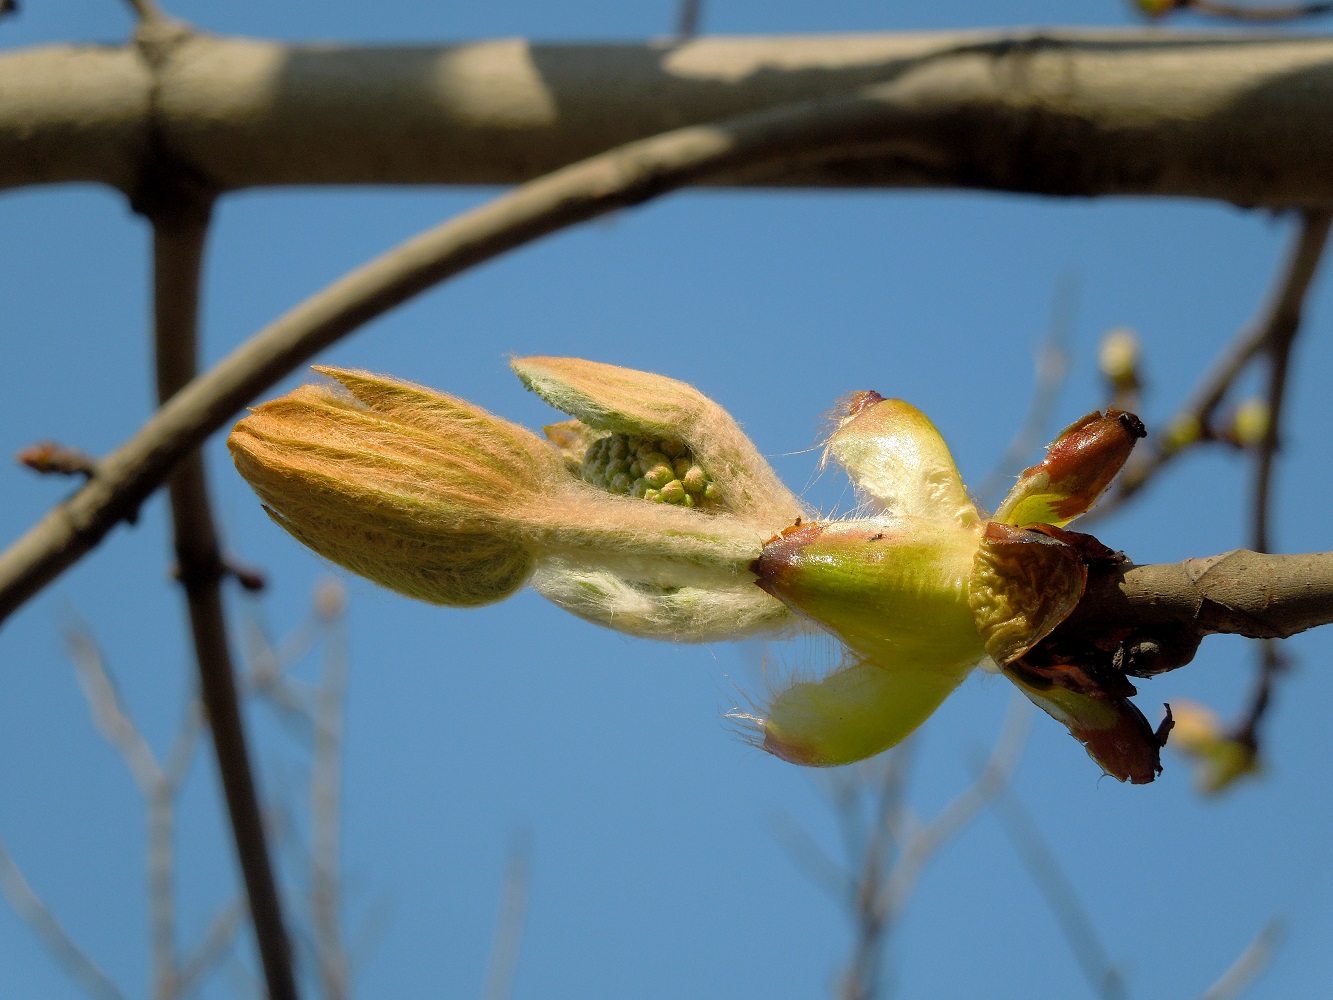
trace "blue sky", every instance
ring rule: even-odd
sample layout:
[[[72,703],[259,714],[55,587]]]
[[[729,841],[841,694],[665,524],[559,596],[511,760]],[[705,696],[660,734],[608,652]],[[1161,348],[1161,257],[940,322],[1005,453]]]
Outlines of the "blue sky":
[[[721,718],[740,688],[756,689],[763,658],[793,664],[832,656],[828,644],[680,646],[635,641],[570,618],[531,593],[472,612],[426,607],[340,574],[349,590],[345,845],[349,934],[368,921],[383,925],[356,964],[360,994],[409,998],[480,995],[508,856],[517,837],[530,845],[530,892],[515,997],[827,996],[851,942],[845,912],[794,861],[776,830],[793,821],[838,855],[827,780],[745,747]],[[1094,357],[1104,331],[1127,324],[1144,338],[1149,386],[1142,417],[1152,426],[1171,413],[1211,358],[1260,305],[1293,222],[1209,203],[909,193],[703,193],[681,194],[544,241],[466,275],[365,328],[320,360],[395,374],[460,395],[532,427],[555,416],[508,373],[507,354],[568,354],[661,372],[693,383],[730,409],[793,488],[824,509],[846,499],[845,481],[816,474],[812,447],[822,414],[846,391],[870,388],[914,402],[940,426],[968,482],[980,482],[1021,421],[1033,386],[1033,360],[1062,281],[1077,287],[1071,373],[1058,404],[1060,424],[1104,403]],[[1296,666],[1268,721],[1269,773],[1219,802],[1199,801],[1179,758],[1153,786],[1126,787],[1104,778],[1058,725],[1037,717],[1014,786],[1070,878],[1134,996],[1190,997],[1208,985],[1271,917],[1283,919],[1286,938],[1252,997],[1322,996],[1333,983],[1327,783],[1330,638],[1315,633],[1289,643]],[[0,630],[0,834],[34,885],[90,954],[134,996],[148,989],[142,807],[127,772],[90,725],[61,636],[75,618],[96,634],[132,712],[156,748],[168,744],[192,677],[180,598],[169,576],[164,501],[154,497],[134,528],[123,527]],[[151,411],[152,377],[146,350],[147,230],[116,194],[72,186],[0,194],[0,341],[8,377],[0,402],[0,454],[49,437],[102,453],[129,436]],[[1088,995],[1050,911],[993,816],[984,813],[933,861],[892,940],[885,974],[903,996],[1015,998]],[[218,359],[271,318],[369,256],[493,194],[481,190],[340,191],[247,192],[221,204],[211,245],[203,327],[207,358]],[[639,39],[671,30],[672,3],[495,1],[482,5],[168,2],[167,7],[205,30],[281,38],[416,42],[521,35],[544,39]],[[1250,468],[1233,455],[1211,452],[1187,459],[1097,534],[1141,563],[1208,555],[1245,544]],[[703,25],[710,34],[893,30],[990,25],[1129,22],[1120,4],[950,0],[930,5],[708,0]],[[1322,375],[1333,367],[1333,296],[1320,284],[1297,353],[1274,536],[1283,551],[1329,549],[1327,428],[1333,413]],[[261,599],[229,595],[232,618],[285,636],[307,618],[312,590],[332,569],[272,526],[215,441],[207,454],[228,549],[267,572],[273,584]],[[911,803],[928,818],[970,780],[971,762],[995,740],[1010,696],[1005,682],[976,676],[923,728],[916,747]],[[237,891],[210,758],[200,755],[180,806],[179,916],[187,943]],[[1164,701],[1188,696],[1234,713],[1247,695],[1253,654],[1243,641],[1212,638],[1191,667],[1140,686],[1139,702],[1153,719]],[[0,23],[0,46],[124,38],[130,21],[118,2],[27,2],[21,16]],[[0,997],[83,996],[7,908],[0,906]],[[251,713],[267,792],[305,809],[302,744],[262,708]],[[3,465],[2,538],[11,540],[67,491],[69,485]],[[203,991],[208,998],[234,995],[234,968]]]

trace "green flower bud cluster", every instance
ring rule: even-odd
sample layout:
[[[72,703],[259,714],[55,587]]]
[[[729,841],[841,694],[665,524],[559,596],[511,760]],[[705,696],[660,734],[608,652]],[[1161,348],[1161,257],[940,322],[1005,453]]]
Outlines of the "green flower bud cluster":
[[[716,508],[721,505],[721,495],[711,476],[696,463],[690,450],[681,442],[613,433],[596,440],[588,447],[578,473],[584,481],[613,493],[686,507]]]

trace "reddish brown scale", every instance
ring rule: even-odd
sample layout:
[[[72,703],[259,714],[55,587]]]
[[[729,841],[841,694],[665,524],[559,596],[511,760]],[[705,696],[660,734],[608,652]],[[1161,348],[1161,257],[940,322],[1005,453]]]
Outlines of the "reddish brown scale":
[[[758,578],[757,583],[760,588],[776,597],[774,584],[784,575],[784,571],[798,563],[803,549],[820,537],[825,527],[817,522],[802,524],[799,518],[795,524],[784,529],[765,544],[760,556],[751,563],[750,569]]]
[[[1051,492],[1067,495],[1067,499],[1055,506],[1056,513],[1063,518],[1073,517],[1089,509],[1110,484],[1127,459],[1137,441],[1146,436],[1146,428],[1135,414],[1109,408],[1105,414],[1093,412],[1066,428],[1051,446],[1042,462],[1024,471],[1021,478],[1026,479],[1044,473],[1049,476]]]

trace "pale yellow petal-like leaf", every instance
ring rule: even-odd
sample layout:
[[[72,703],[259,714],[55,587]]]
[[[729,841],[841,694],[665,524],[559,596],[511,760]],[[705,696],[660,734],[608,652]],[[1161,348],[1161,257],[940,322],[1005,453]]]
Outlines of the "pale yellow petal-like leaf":
[[[968,496],[949,449],[935,427],[922,412],[900,399],[883,399],[874,393],[859,393],[851,398],[850,413],[827,443],[826,454],[841,464],[858,488],[888,514],[931,522],[969,526],[978,523],[979,515]]]

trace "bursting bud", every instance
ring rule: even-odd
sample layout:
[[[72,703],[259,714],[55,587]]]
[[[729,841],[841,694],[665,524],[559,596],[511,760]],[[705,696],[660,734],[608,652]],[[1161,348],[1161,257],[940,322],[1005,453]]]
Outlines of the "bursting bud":
[[[1135,414],[1109,408],[1105,413],[1091,413],[1066,428],[1049,448],[1042,462],[1025,470],[996,513],[996,520],[1015,525],[1038,523],[1063,527],[1093,506],[1123,465],[1137,441],[1147,435],[1144,426]]]
[[[949,450],[930,420],[909,404],[866,391],[846,398],[825,451],[855,481],[861,500],[856,518],[813,522],[727,412],[696,389],[675,379],[577,359],[540,357],[511,362],[522,382],[572,419],[547,426],[545,439],[466,402],[410,383],[357,371],[317,368],[328,379],[258,407],[236,425],[228,441],[234,460],[276,523],[324,557],[403,594],[459,608],[501,600],[525,584],[577,616],[630,634],[676,641],[704,641],[823,628],[846,646],[841,666],[823,678],[802,677],[777,690],[753,713],[735,713],[762,747],[790,762],[824,766],[861,760],[899,742],[922,722],[980,661],[990,659],[1035,702],[1067,726],[1106,771],[1123,780],[1151,780],[1158,745],[1128,700],[1129,685],[1043,656],[1043,643],[1080,600],[1096,541],[1061,529],[1095,502],[1144,432],[1136,417],[1113,409],[1083,418],[1059,436],[1042,462],[1025,471],[993,519],[986,521],[970,500]]]
[[[317,367],[330,382],[308,385],[255,409],[236,425],[228,441],[235,462],[275,522],[317,553],[392,590],[433,603],[465,608],[501,600],[529,582],[546,596],[584,618],[634,634],[685,641],[707,641],[770,631],[790,623],[788,609],[755,587],[747,565],[760,553],[763,538],[802,509],[723,409],[686,385],[658,376],[568,359],[530,359],[513,365],[584,418],[596,413],[625,434],[662,437],[693,447],[687,478],[699,462],[732,460],[717,477],[700,470],[702,496],[720,480],[736,502],[711,502],[709,512],[632,497],[626,472],[592,481],[580,475],[569,455],[605,437],[612,428],[579,420],[553,426],[550,441],[461,400],[416,385],[363,372]]]
[[[1045,462],[1026,471],[993,521],[985,522],[969,499],[948,448],[930,420],[909,404],[867,392],[851,396],[824,453],[844,466],[857,486],[867,517],[828,523],[795,524],[769,540],[753,568],[763,589],[839,638],[848,646],[842,665],[824,679],[803,679],[774,694],[763,714],[738,713],[758,744],[784,759],[808,765],[833,765],[858,760],[898,743],[931,713],[979,662],[988,656],[1029,698],[1066,726],[1105,771],[1121,780],[1149,781],[1157,772],[1159,742],[1120,684],[1106,686],[1075,667],[1033,670],[1022,659],[1070,614],[1083,594],[1087,573],[1083,554],[1059,527],[1088,509],[1109,483],[1143,430],[1135,417],[1115,411],[1090,415],[1067,429],[1051,447]]]

